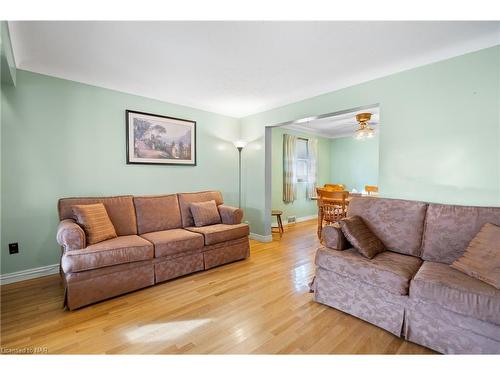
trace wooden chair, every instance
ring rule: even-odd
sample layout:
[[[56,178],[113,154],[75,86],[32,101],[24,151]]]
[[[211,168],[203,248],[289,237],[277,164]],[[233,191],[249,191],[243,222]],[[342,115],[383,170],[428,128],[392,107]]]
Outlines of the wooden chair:
[[[370,185],[366,185],[365,187],[365,191],[370,195],[378,193],[378,186]]]
[[[324,189],[332,191],[345,191],[345,185],[341,184],[325,184],[324,187]]]
[[[321,238],[321,233],[324,221],[328,225],[333,223],[345,217],[347,212],[347,199],[349,196],[349,192],[345,191],[333,191],[322,188],[317,188],[318,204],[318,226],[317,230],[318,238]]]

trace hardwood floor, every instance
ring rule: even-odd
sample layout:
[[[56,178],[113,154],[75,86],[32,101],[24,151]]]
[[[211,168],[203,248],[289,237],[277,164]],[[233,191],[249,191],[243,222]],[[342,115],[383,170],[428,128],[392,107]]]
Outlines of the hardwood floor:
[[[50,353],[323,353],[433,353],[428,349],[404,341],[377,327],[332,308],[313,302],[307,286],[314,273],[314,253],[319,244],[316,235],[316,220],[285,227],[283,238],[276,234],[272,243],[251,242],[251,257],[245,260],[164,283],[71,312],[62,309],[63,290],[58,276],[50,276],[1,287],[1,346],[4,353],[14,348],[33,348]]]

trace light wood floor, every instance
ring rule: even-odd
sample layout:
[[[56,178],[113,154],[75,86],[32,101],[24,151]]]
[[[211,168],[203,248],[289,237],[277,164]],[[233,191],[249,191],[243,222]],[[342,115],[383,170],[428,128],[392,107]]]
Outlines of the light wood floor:
[[[289,226],[281,239],[275,234],[273,242],[266,244],[252,241],[249,259],[185,277],[148,288],[71,312],[62,310],[63,289],[58,276],[51,276],[4,286],[1,291],[1,345],[3,349],[22,348],[40,348],[50,353],[312,353],[432,353],[428,349],[404,341],[377,327],[332,308],[313,302],[307,286],[314,273],[314,253],[319,244],[316,237],[316,220]]]

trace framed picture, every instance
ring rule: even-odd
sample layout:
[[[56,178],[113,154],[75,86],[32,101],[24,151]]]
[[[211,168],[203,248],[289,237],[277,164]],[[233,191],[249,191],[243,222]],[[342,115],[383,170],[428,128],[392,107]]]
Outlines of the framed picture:
[[[126,122],[127,164],[147,164],[170,165],[183,165],[196,166],[196,122],[192,121],[136,111],[126,110]]]

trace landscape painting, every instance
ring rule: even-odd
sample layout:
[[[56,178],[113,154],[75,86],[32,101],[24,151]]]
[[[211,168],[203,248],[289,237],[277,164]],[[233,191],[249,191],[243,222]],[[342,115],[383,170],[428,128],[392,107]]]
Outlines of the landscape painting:
[[[153,164],[176,165],[196,165],[196,122],[164,116],[146,113],[127,110],[126,113],[127,145],[127,164]]]

